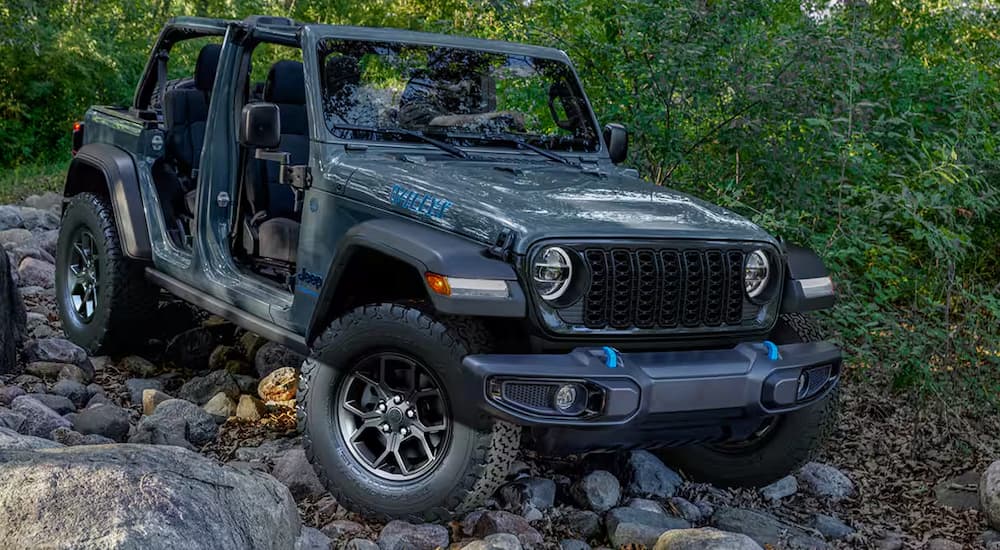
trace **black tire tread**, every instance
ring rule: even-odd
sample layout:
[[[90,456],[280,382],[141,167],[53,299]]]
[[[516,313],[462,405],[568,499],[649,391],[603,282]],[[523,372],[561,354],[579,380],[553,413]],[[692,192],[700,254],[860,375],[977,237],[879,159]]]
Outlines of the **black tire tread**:
[[[488,349],[493,338],[482,324],[471,319],[453,318],[438,321],[422,310],[411,306],[389,303],[362,306],[333,321],[314,343],[312,356],[303,364],[296,398],[298,427],[303,436],[303,444],[307,457],[312,464],[320,480],[340,503],[368,518],[383,522],[400,518],[390,517],[354,500],[348,495],[340,491],[314,454],[306,423],[305,403],[309,400],[310,380],[320,363],[314,359],[325,347],[337,345],[338,334],[345,329],[348,323],[356,323],[366,318],[374,319],[393,318],[399,322],[413,324],[437,340],[457,358]],[[521,432],[520,428],[510,423],[493,420],[482,414],[483,425],[492,425],[492,430],[478,434],[473,463],[477,466],[470,469],[464,478],[456,481],[455,488],[443,506],[404,518],[411,521],[441,522],[479,506],[494,493],[504,481],[514,460],[519,452]]]

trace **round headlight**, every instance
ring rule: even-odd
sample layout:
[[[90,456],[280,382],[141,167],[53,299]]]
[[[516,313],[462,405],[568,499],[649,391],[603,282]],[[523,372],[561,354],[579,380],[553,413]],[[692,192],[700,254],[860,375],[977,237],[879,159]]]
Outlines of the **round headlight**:
[[[569,287],[572,279],[572,264],[569,256],[566,251],[558,247],[549,247],[542,250],[536,257],[531,269],[533,282],[536,290],[542,298],[549,301],[557,299],[563,295]]]
[[[764,251],[758,249],[749,254],[745,260],[744,269],[744,277],[745,291],[750,298],[754,298],[760,295],[767,287],[770,275],[770,268],[767,255]]]

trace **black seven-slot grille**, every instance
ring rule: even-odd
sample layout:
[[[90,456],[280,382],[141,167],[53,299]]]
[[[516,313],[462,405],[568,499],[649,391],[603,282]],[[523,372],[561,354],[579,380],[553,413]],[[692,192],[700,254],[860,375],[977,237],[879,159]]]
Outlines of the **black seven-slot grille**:
[[[585,248],[582,252],[591,272],[590,286],[584,297],[583,320],[585,326],[592,329],[612,328],[617,329],[639,328],[643,329],[737,325],[743,322],[743,295],[742,273],[745,253],[738,249],[668,249]]]

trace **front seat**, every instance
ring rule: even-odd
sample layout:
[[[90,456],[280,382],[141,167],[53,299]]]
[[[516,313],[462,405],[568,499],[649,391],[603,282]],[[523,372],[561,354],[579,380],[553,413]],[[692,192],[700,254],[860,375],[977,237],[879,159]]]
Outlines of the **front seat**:
[[[189,213],[193,213],[196,194],[194,188],[197,183],[197,176],[204,139],[211,93],[215,78],[222,45],[210,44],[201,48],[196,62],[193,88],[177,88],[167,91],[163,100],[167,155],[174,161],[183,186],[187,192],[184,199]]]
[[[268,260],[291,264],[296,264],[301,213],[295,210],[295,193],[290,186],[280,183],[280,165],[276,162],[264,162],[255,172],[256,176],[248,187],[248,197],[253,213],[251,224],[251,234],[256,236],[256,256]],[[308,164],[309,150],[308,123],[305,102],[304,66],[299,62],[286,60],[275,63],[270,69],[265,83],[263,95],[264,101],[277,105],[280,113],[281,140],[278,149],[289,154],[290,165]]]

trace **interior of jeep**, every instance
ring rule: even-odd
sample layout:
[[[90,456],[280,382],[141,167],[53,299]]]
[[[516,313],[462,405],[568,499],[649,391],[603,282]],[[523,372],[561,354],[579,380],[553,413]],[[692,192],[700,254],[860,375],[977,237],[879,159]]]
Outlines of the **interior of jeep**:
[[[149,106],[156,114],[164,134],[164,156],[154,165],[153,172],[171,239],[176,246],[186,249],[191,248],[199,207],[198,184],[209,112],[221,50],[220,37],[178,41],[164,57],[168,58],[166,71],[161,68]],[[301,213],[301,198],[295,188],[282,182],[282,164],[250,147],[239,145],[240,170],[235,202],[235,214],[230,234],[233,258],[250,272],[277,285],[290,288],[295,269]],[[261,42],[245,60],[241,81],[246,83],[237,108],[245,104],[263,102],[275,105],[280,114],[280,143],[269,152],[286,154],[289,166],[307,164],[309,150],[305,84],[300,48]],[[185,47],[197,46],[197,54],[180,51]],[[193,57],[194,63],[185,68],[183,62]]]

